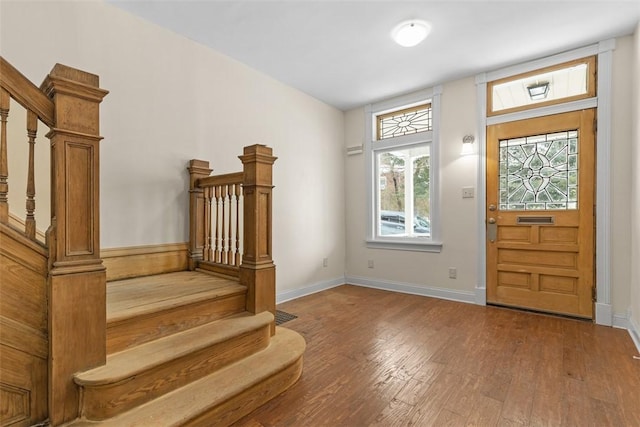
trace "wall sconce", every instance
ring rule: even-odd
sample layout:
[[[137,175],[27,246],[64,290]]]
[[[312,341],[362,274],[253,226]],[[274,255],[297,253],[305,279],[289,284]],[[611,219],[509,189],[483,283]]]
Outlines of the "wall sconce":
[[[548,94],[549,90],[549,82],[542,82],[527,86],[527,90],[529,94],[530,99],[533,101],[541,100],[546,98]]]
[[[463,138],[462,142],[463,142],[462,148],[461,155],[466,155],[473,154],[474,150],[473,146],[475,139],[476,138],[472,135],[465,135]]]

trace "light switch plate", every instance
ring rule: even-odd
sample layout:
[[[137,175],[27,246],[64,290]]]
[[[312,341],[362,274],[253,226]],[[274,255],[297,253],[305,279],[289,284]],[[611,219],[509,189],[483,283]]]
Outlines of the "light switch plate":
[[[463,187],[462,190],[462,198],[474,198],[474,187]]]

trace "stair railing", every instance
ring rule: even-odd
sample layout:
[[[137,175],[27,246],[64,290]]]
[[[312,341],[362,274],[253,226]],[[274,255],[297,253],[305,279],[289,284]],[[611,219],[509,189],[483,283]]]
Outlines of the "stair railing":
[[[46,248],[40,245],[48,259],[48,270],[44,273],[46,286],[47,306],[37,308],[47,317],[45,335],[48,339],[48,383],[46,392],[39,391],[28,392],[31,407],[47,407],[46,413],[33,414],[26,422],[30,424],[41,421],[46,415],[53,426],[74,420],[78,415],[79,392],[73,380],[73,373],[104,364],[106,360],[106,272],[100,256],[99,181],[99,105],[108,92],[99,88],[99,76],[59,64],[55,65],[39,88],[32,83],[5,59],[0,56],[0,225],[3,232],[23,234],[27,242],[36,240],[35,202],[35,167],[48,169],[51,183],[51,222],[46,234]],[[15,229],[9,204],[9,167],[17,164],[9,162],[8,119],[12,100],[26,108],[26,138],[29,148],[27,164],[26,215],[23,232]],[[50,165],[36,165],[34,151],[38,119],[50,128],[46,136],[50,141],[51,152]],[[12,301],[29,300],[28,286],[24,286],[25,295],[12,296]],[[9,255],[3,253],[3,262],[7,262]],[[16,369],[30,369],[27,365]]]
[[[272,155],[272,149],[263,145],[253,145],[244,148],[243,155],[239,157],[243,165],[243,172],[210,176],[209,161],[191,160],[188,168],[190,175],[190,239],[189,248],[190,270],[202,269],[237,278],[247,287],[247,311],[255,313],[267,310],[275,313],[275,267],[272,257],[272,167],[277,158]]]
[[[0,223],[16,225],[16,223],[23,225],[25,236],[31,240],[36,240],[35,201],[35,148],[38,120],[50,127],[54,127],[54,104],[46,95],[3,58],[0,56]],[[11,100],[16,102],[26,109],[26,140],[28,144],[27,179],[25,209],[26,207],[26,218],[17,217],[13,222],[10,214],[8,197],[9,191],[9,170],[8,153],[9,140],[7,132]]]
[[[243,228],[242,217],[243,213],[242,208],[243,199],[242,186],[244,176],[243,172],[203,177],[197,181],[199,197],[197,199],[198,207],[201,223],[195,231],[201,243],[192,254],[192,262],[198,260],[198,268],[204,269],[226,275],[238,277],[241,263],[242,237]],[[193,257],[197,253],[196,259]]]

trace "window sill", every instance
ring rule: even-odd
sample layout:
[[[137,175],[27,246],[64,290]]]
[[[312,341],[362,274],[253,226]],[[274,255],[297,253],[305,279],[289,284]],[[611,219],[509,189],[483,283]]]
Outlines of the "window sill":
[[[377,239],[379,240],[366,240],[367,247],[373,249],[380,249],[399,250],[421,252],[441,253],[443,242],[425,241],[393,240],[391,239],[385,240]]]

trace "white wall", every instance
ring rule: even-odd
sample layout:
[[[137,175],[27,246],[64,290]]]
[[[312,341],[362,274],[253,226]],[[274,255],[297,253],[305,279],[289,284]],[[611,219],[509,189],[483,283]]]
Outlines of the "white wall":
[[[348,157],[346,162],[347,226],[347,276],[353,282],[366,284],[370,280],[391,283],[405,289],[414,286],[416,292],[430,288],[444,288],[459,293],[459,297],[472,299],[477,281],[477,260],[476,199],[462,199],[462,187],[469,186],[477,187],[477,155],[460,156],[463,135],[474,134],[477,140],[476,91],[474,77],[447,83],[443,85],[440,140],[440,165],[442,236],[444,245],[441,253],[430,253],[366,248],[365,242],[365,225],[366,211],[364,154]],[[364,109],[356,109],[345,113],[345,143],[349,146],[361,144],[364,138]],[[448,270],[451,266],[457,268],[457,279],[448,279]],[[368,268],[368,260],[374,260],[374,269]]]
[[[631,73],[633,77],[632,96],[632,147],[631,151],[632,175],[632,186],[631,227],[631,249],[630,308],[631,314],[630,323],[635,332],[636,344],[640,352],[640,223],[638,219],[640,215],[640,22],[636,28],[633,43],[633,48]]]
[[[632,124],[631,101],[633,40],[631,36],[616,39],[616,48],[613,54],[613,59],[611,129],[611,157],[612,161],[611,176],[611,230],[612,234],[611,257],[611,298],[614,316],[626,320],[628,316],[630,292],[631,268],[631,235],[629,231],[632,223],[631,206],[631,182],[632,170],[631,165],[632,136],[631,132]]]
[[[343,277],[345,267],[344,224],[343,113],[216,52],[101,2],[3,2],[0,14],[1,55],[38,85],[56,62],[99,74],[101,87],[110,91],[101,106],[101,133],[105,138],[101,146],[101,244],[102,248],[181,242],[188,241],[187,204],[188,178],[186,168],[189,158],[209,160],[216,173],[240,171],[242,166],[238,158],[243,146],[259,143],[271,146],[277,158],[274,174],[274,257],[277,267],[277,292]],[[329,267],[322,268],[322,259],[329,258]]]
[[[421,253],[367,248],[365,244],[365,226],[363,222],[366,215],[364,155],[350,156],[346,162],[347,277],[356,282],[393,288],[404,288],[419,293],[441,295],[472,301],[475,288],[480,281],[477,276],[478,248],[477,199],[461,199],[461,188],[468,185],[477,188],[477,155],[460,157],[462,136],[469,133],[478,135],[476,89],[474,79],[468,78],[444,84],[442,96],[441,169],[441,205],[443,249],[441,253]],[[629,89],[632,79],[631,60],[633,43],[631,36],[617,38],[617,46],[613,54],[612,135],[612,194],[611,198],[612,238],[611,258],[613,311],[615,316],[626,321],[629,307],[631,260],[631,243],[629,231],[632,216],[630,212],[631,172],[631,95]],[[354,109],[345,115],[345,144],[349,146],[362,143],[364,136],[364,109]],[[457,267],[458,279],[448,279],[448,267]],[[367,268],[367,260],[374,260],[374,269]]]

